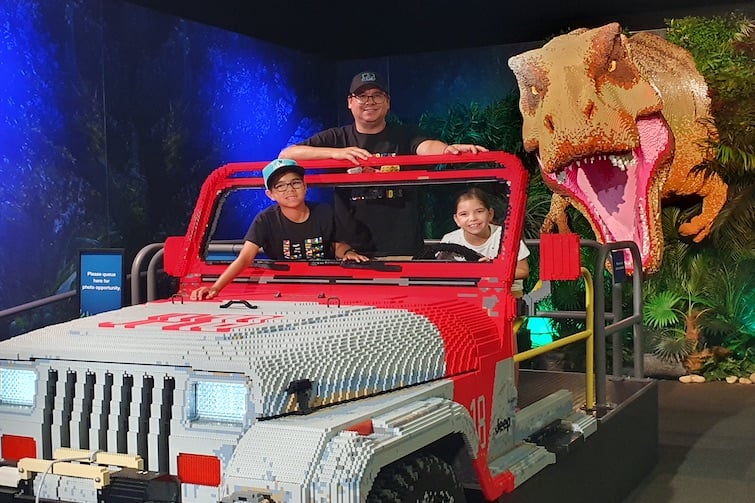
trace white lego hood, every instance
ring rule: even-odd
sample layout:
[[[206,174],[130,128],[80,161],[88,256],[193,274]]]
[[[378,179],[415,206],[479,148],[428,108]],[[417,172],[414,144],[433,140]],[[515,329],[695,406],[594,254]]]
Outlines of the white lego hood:
[[[155,366],[169,373],[174,366],[199,372],[247,375],[249,395],[257,416],[267,417],[294,411],[297,403],[286,390],[292,381],[307,380],[312,382],[311,404],[316,405],[338,402],[437,379],[446,375],[446,349],[439,329],[424,316],[407,310],[356,306],[329,307],[318,303],[288,302],[259,302],[254,310],[237,303],[223,310],[218,303],[205,301],[180,304],[158,302],[135,306],[40,329],[0,343],[0,358],[15,360],[38,360],[92,362],[114,374],[134,371],[133,367]]]

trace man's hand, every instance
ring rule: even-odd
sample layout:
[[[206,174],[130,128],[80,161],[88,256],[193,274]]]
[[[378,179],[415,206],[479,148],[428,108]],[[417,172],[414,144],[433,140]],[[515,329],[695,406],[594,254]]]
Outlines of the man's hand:
[[[471,153],[476,154],[480,152],[488,152],[489,150],[482,146],[471,144],[448,144],[443,151],[444,154],[458,154],[467,152]]]
[[[369,151],[358,147],[347,147],[343,148],[336,148],[332,149],[332,159],[348,160],[357,165],[359,165],[361,160],[366,160],[373,156]]]
[[[365,262],[370,261],[369,257],[359,254],[356,250],[350,249],[342,256],[342,261]]]

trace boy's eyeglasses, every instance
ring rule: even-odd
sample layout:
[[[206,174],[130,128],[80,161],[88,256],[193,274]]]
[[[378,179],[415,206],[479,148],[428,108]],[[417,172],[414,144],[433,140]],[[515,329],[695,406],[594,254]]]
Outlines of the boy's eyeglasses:
[[[387,100],[387,95],[382,93],[377,93],[372,95],[363,94],[357,95],[352,94],[352,97],[360,104],[367,104],[371,98],[374,104],[382,104]]]
[[[295,190],[301,189],[304,185],[303,179],[295,179],[289,182],[281,182],[277,183],[273,186],[273,190],[280,193],[287,191],[289,187]]]

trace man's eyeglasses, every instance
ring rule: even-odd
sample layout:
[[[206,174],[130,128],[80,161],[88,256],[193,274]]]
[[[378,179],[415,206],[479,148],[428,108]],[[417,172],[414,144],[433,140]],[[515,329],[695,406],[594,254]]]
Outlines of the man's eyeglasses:
[[[352,94],[351,96],[360,104],[366,104],[369,102],[370,98],[374,104],[382,104],[387,100],[387,95],[383,93],[378,93],[370,95],[364,94],[356,95]]]
[[[304,181],[301,179],[295,179],[289,182],[281,182],[277,183],[273,186],[273,190],[277,192],[282,193],[287,191],[289,187],[295,190],[301,189],[304,185]]]

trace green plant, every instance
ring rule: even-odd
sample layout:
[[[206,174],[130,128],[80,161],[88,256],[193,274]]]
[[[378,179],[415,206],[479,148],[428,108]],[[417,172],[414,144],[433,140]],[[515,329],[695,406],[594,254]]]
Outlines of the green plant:
[[[707,381],[723,380],[730,376],[747,377],[755,373],[755,352],[749,351],[744,354],[742,358],[736,358],[730,357],[720,360],[713,358],[706,363],[701,370]]]
[[[667,361],[684,362],[693,354],[702,349],[703,344],[700,338],[700,325],[709,309],[703,305],[707,304],[706,299],[693,295],[687,282],[686,287],[688,288],[686,297],[678,291],[660,291],[651,296],[646,300],[643,310],[645,324],[649,328],[654,340],[654,352],[660,358]]]
[[[713,248],[710,243],[696,244],[681,239],[676,232],[678,219],[685,218],[685,212],[677,208],[665,208],[663,215],[663,224],[666,236],[663,263],[658,273],[646,281],[643,312],[646,331],[650,336],[651,347],[658,356],[668,360],[683,361],[696,351],[706,347],[723,346],[737,358],[744,358],[755,350],[755,260],[748,233],[746,238],[734,238]]]
[[[448,143],[473,143],[482,145],[493,150],[502,150],[517,154],[524,154],[521,132],[522,118],[518,108],[518,95],[510,94],[496,102],[485,106],[475,103],[467,105],[458,104],[451,106],[445,116],[439,116],[424,114],[420,117],[419,125],[422,129]]]
[[[755,22],[740,13],[727,16],[695,17],[667,20],[667,36],[669,40],[690,51],[709,88],[711,107],[719,137],[710,140],[703,147],[713,150],[713,159],[699,168],[716,172],[729,186],[728,202],[714,224],[713,234],[721,238],[715,246],[726,245],[732,239],[749,239],[751,252],[754,248],[752,230],[755,226],[755,207],[752,203],[755,192]]]
[[[737,101],[753,91],[740,86],[743,80],[752,80],[755,76],[755,64],[747,57],[748,45],[752,43],[752,37],[755,30],[755,23],[742,14],[732,14],[728,16],[694,17],[667,20],[667,36],[670,41],[689,50],[701,72],[722,101]]]
[[[685,363],[690,356],[694,353],[694,347],[691,341],[684,337],[684,331],[676,328],[671,328],[657,332],[653,338],[652,345],[653,353],[660,359],[667,362],[678,363]]]

